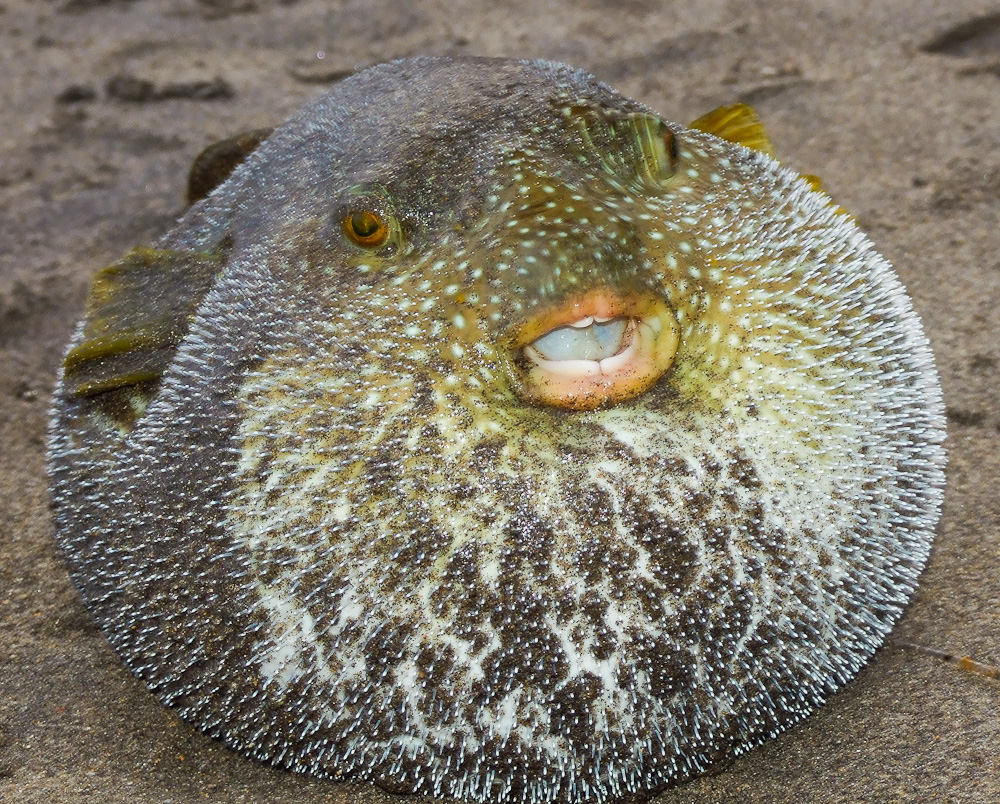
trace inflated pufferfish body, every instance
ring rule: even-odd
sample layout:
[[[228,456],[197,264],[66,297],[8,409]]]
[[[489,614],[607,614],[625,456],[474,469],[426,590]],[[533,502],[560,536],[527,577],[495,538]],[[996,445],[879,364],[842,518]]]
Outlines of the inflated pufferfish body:
[[[251,756],[322,776],[373,780],[386,788],[496,802],[604,800],[669,785],[760,742],[808,714],[866,663],[901,613],[928,555],[943,487],[942,402],[928,346],[901,284],[849,217],[806,182],[761,153],[663,120],[578,71],[537,61],[414,59],[370,69],[346,80],[279,129],[153,249],[138,249],[96,277],[86,318],[68,355],[55,405],[50,462],[60,538],[78,586],[115,648],[158,696],[199,727]]]

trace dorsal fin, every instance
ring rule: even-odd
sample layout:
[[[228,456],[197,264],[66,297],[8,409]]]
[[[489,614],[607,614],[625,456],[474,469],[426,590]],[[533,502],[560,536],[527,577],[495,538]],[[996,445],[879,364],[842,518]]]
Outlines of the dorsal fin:
[[[755,110],[747,104],[738,103],[716,108],[692,122],[689,127],[773,156],[772,144]]]
[[[67,393],[83,400],[93,400],[93,406],[125,426],[155,393],[158,383],[188,330],[191,319],[224,265],[225,257],[222,247],[212,252],[200,252],[135,248],[121,259],[97,273],[90,287],[82,339],[64,358],[64,383]]]
[[[812,174],[800,174],[801,178],[807,182],[814,191],[822,192],[826,192],[821,179],[819,176]]]
[[[273,128],[263,128],[243,132],[212,144],[205,148],[195,159],[189,172],[187,190],[187,204],[192,205],[208,195],[228,178],[236,167],[244,161],[272,132]]]

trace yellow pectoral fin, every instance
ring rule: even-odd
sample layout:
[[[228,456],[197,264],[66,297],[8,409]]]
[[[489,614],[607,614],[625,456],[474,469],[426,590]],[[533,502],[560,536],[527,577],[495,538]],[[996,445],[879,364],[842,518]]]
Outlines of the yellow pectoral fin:
[[[691,123],[689,127],[750,148],[774,157],[773,146],[755,110],[747,104],[739,103],[716,108]],[[813,190],[829,196],[820,178],[811,174],[801,174],[802,178],[808,183]],[[837,213],[850,217],[850,213],[831,199],[830,204],[835,208]]]
[[[76,397],[90,397],[101,393],[158,379],[166,369],[188,329],[190,320],[225,263],[221,252],[197,252],[135,248],[120,260],[100,271],[93,280],[88,299],[82,339],[67,355],[64,361],[64,380],[67,391]]]
[[[700,117],[691,123],[689,127],[773,156],[773,150],[771,142],[755,110],[747,104],[738,103],[717,108]]]

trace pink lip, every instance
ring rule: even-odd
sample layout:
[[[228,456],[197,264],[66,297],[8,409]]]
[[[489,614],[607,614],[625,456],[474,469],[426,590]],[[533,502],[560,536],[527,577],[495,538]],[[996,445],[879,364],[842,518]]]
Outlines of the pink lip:
[[[531,402],[576,410],[588,410],[611,405],[637,396],[652,387],[672,364],[678,345],[679,329],[672,311],[661,298],[653,294],[620,294],[611,290],[599,288],[580,295],[531,319],[519,329],[515,342],[516,348],[528,361],[518,388],[522,397]],[[590,318],[605,320],[623,316],[631,322],[620,352],[602,360],[546,360],[531,345],[538,338],[554,329],[568,325],[587,326]]]
[[[533,318],[520,328],[515,339],[517,347],[527,345],[547,332],[562,326],[570,325],[588,317],[607,319],[618,317],[639,317],[659,300],[651,295],[622,295],[610,290],[599,288],[587,292],[541,314]]]

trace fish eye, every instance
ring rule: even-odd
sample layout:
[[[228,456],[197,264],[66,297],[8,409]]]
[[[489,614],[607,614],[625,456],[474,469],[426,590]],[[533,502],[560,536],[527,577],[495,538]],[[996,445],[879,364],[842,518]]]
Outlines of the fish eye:
[[[566,110],[567,115],[573,119],[582,137],[584,148],[597,157],[611,174],[627,181],[637,180],[647,189],[660,190],[676,174],[678,154],[676,139],[670,127],[657,116],[647,113],[633,113],[623,114],[581,105]]]
[[[389,236],[389,227],[383,217],[369,210],[359,210],[347,214],[342,222],[346,234],[355,244],[368,248],[374,248],[382,245]]]
[[[677,153],[677,146],[673,132],[665,123],[655,116],[644,114],[636,114],[628,117],[618,125],[622,128],[622,135],[630,138],[637,148],[636,161],[636,168],[640,177],[653,187],[660,186],[674,176],[676,171]]]

